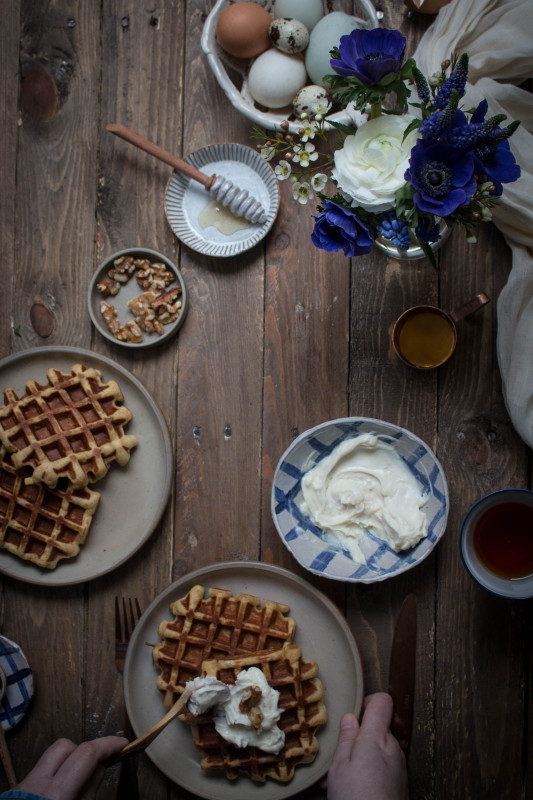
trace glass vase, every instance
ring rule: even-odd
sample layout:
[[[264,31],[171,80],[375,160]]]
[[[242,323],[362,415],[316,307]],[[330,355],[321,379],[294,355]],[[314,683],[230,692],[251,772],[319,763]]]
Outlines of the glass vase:
[[[382,234],[378,233],[375,239],[375,245],[390,257],[400,260],[411,261],[427,257],[425,252],[413,234],[411,244],[407,249],[400,249],[395,245],[385,238]],[[448,238],[451,232],[451,228],[444,219],[438,219],[440,238],[437,242],[429,243],[429,246],[434,253],[441,248]]]

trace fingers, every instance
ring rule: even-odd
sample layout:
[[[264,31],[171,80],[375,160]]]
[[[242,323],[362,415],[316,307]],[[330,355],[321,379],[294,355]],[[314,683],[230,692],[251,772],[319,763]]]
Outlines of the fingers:
[[[43,754],[36,764],[32,772],[37,777],[44,777],[48,778],[54,776],[65,761],[76,748],[76,744],[66,738],[62,738],[55,741]]]
[[[101,761],[118,752],[127,744],[128,740],[123,737],[108,736],[93,740],[84,742],[74,749],[64,761],[57,773],[58,778],[67,781],[70,790],[79,792],[93,776],[98,785],[106,771],[99,765]]]
[[[386,733],[389,731],[393,712],[393,701],[389,694],[383,693],[376,693],[368,696],[365,700],[365,705],[363,718],[361,724],[361,728],[366,732],[375,734],[382,733]]]
[[[340,724],[338,742],[335,754],[335,759],[344,760],[349,760],[351,756],[353,748],[359,732],[359,723],[353,714],[345,714],[341,719]]]

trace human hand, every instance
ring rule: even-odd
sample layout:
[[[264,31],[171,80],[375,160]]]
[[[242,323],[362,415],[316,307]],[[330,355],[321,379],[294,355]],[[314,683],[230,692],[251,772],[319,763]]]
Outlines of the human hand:
[[[105,768],[100,762],[118,752],[129,742],[124,737],[107,736],[76,745],[68,739],[63,738],[56,741],[46,750],[30,773],[15,787],[16,789],[45,796],[51,800],[95,800],[97,791],[105,773]]]
[[[388,694],[379,693],[368,696],[365,700],[364,711],[361,725],[352,714],[345,714],[341,719],[338,743],[327,776],[327,792],[328,800],[408,800],[407,772],[404,755],[398,742],[390,731],[393,708],[392,698]]]

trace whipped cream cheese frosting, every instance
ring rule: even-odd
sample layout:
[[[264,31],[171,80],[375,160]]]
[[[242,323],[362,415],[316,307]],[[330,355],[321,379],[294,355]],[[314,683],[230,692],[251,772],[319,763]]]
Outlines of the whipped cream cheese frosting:
[[[373,434],[367,433],[342,442],[326,457],[304,475],[301,482],[303,499],[299,508],[319,527],[336,538],[358,564],[367,563],[360,545],[369,531],[397,552],[411,548],[427,535],[427,518],[422,508],[425,503],[421,488],[416,478],[392,446]]]
[[[281,712],[278,706],[279,692],[270,687],[262,671],[254,666],[239,672],[234,686],[222,686],[214,677],[198,677],[187,683],[185,688],[198,686],[189,699],[187,706],[190,712],[196,716],[206,713],[210,708],[214,708],[214,722],[217,732],[228,742],[240,748],[250,745],[269,753],[278,753],[283,747],[285,734],[277,725]]]

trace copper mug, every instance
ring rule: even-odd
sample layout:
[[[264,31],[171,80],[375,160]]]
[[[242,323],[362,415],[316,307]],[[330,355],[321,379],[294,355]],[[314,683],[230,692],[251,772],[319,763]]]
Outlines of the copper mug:
[[[456,323],[479,310],[490,301],[486,294],[481,293],[454,311],[448,312],[431,305],[420,305],[407,309],[397,320],[392,331],[392,341],[395,352],[402,361],[412,367],[425,370],[435,369],[448,361],[455,349],[457,342],[457,330]]]

